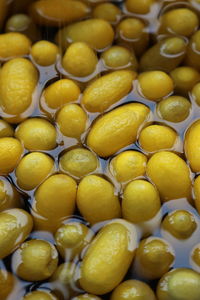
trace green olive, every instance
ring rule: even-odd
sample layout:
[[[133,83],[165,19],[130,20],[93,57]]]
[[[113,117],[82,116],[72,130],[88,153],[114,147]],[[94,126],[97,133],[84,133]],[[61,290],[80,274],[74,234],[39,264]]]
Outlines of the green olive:
[[[171,96],[165,99],[164,99],[158,104],[157,109],[158,114],[164,119],[170,122],[172,122],[176,123],[184,121],[189,115],[191,107],[191,104],[188,99],[185,98],[180,96]]]
[[[31,216],[25,211],[21,209],[13,208],[14,209],[9,209],[4,211],[0,213],[0,259],[2,259],[12,253],[16,248],[19,245],[28,237],[31,231],[33,226],[33,222]]]
[[[90,151],[86,149],[82,148],[76,148],[71,150],[70,150],[62,155],[60,159],[60,167],[62,171],[67,173],[70,175],[78,177],[82,177],[96,170],[99,164],[98,161],[97,157]]]
[[[4,120],[0,119],[0,138],[5,137],[13,137],[14,135],[14,130],[11,125]]]
[[[80,295],[71,299],[72,300],[102,300],[102,298],[96,296],[91,294],[82,294],[84,295]]]
[[[160,280],[157,287],[157,294],[158,300],[199,300],[200,298],[200,274],[190,269],[184,268],[178,268],[180,269],[175,269],[165,274]]]
[[[149,238],[142,240],[140,243],[136,253],[136,264],[137,268],[136,271],[143,277],[149,279],[155,279],[159,278],[169,270],[174,261],[174,255],[172,247],[164,239],[153,237],[149,237]]]
[[[121,284],[116,287],[112,293],[110,300],[156,300],[155,295],[152,289],[145,283],[141,281],[137,280],[128,280],[121,283]]]
[[[59,300],[55,295],[49,292],[43,291],[33,291],[35,292],[31,292],[25,295],[22,300]]]
[[[0,269],[0,298],[1,300],[5,300],[8,299],[8,298],[14,289],[16,282],[16,278],[9,272],[4,269]]]
[[[24,243],[17,249],[12,258],[12,264],[13,268],[18,276],[23,279],[29,281],[40,281],[49,278],[53,274],[56,269],[58,262],[58,254],[56,248],[49,242],[42,240],[34,239],[36,240],[31,240]]]
[[[21,206],[20,195],[14,186],[4,177],[0,177],[0,211],[2,211],[11,208],[16,208]]]
[[[194,217],[190,212],[183,210],[176,210],[178,211],[174,211],[166,216],[162,224],[162,229],[163,229],[171,234],[175,237],[179,239],[186,239],[190,237],[196,229],[197,228],[197,224]]]
[[[88,245],[94,235],[94,234],[88,227],[81,223],[76,222],[72,222],[64,225],[60,227],[57,231],[55,235],[56,246],[62,257],[66,260],[72,260],[76,255],[80,255],[82,250]]]

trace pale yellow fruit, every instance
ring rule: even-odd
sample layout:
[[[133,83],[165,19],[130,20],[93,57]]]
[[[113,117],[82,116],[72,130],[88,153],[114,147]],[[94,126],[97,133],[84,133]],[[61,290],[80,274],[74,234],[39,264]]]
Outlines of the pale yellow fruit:
[[[157,287],[157,294],[158,300],[189,300],[187,299],[194,300],[199,300],[200,298],[200,274],[190,269],[184,268],[179,268],[171,271],[165,274],[160,280]]]
[[[41,25],[50,26],[55,26],[60,27],[61,24],[64,24],[76,21],[83,18],[84,17],[86,17],[89,11],[89,7],[84,3],[80,1],[74,0],[76,1],[51,0],[38,0],[40,1],[35,1],[32,5],[30,11],[33,18],[35,22]]]
[[[88,292],[97,295],[101,295],[112,291],[123,279],[134,257],[136,246],[137,248],[137,234],[134,225],[124,220],[119,219],[110,222],[101,229],[89,247],[83,259],[80,272],[80,284],[83,289]]]
[[[88,86],[84,91],[83,96],[81,101],[85,108],[90,112],[103,112],[118,101],[127,95],[131,90],[133,85],[133,81],[136,77],[136,73],[128,70],[120,70],[108,74],[101,77],[97,79]]]
[[[14,209],[9,209],[4,211],[0,213],[0,258],[2,259],[4,258],[13,252],[29,235],[32,229],[33,225],[32,216],[25,211],[21,209],[13,208]]]
[[[18,126],[16,130],[15,135],[23,144],[26,149],[34,151],[43,150],[51,150],[55,148],[56,146],[56,139],[57,135],[55,127],[48,121],[44,119],[40,118],[29,118],[23,122]]]
[[[199,176],[195,179],[194,184],[194,197],[196,209],[197,209],[200,214],[200,176]]]
[[[105,51],[103,53],[101,57],[106,68],[113,70],[118,69],[124,69],[137,70],[138,66],[138,64],[137,60],[133,51],[131,51],[127,48],[121,46],[117,46],[117,45],[111,47]]]
[[[34,291],[27,294],[23,297],[23,300],[59,300],[56,296],[51,293],[44,291],[40,290],[42,291],[36,290],[38,291]]]
[[[149,237],[149,238],[142,240],[140,243],[136,253],[135,262],[138,274],[139,274],[144,278],[151,280],[160,278],[163,275],[167,272],[168,272],[173,263],[175,259],[174,251],[173,250],[171,246],[168,242],[163,239],[154,237]]]
[[[148,284],[138,280],[128,280],[123,282],[117,287],[116,287],[112,293],[110,300],[156,300],[155,294]]]
[[[0,269],[0,294],[1,300],[5,300],[9,298],[7,297],[10,297],[12,292],[14,289],[16,283],[16,279],[13,274],[12,274],[5,269]]]
[[[136,141],[139,127],[144,124],[147,119],[149,115],[149,108],[142,104],[138,103],[131,103],[117,108],[98,119],[93,125],[90,131],[87,139],[87,143],[90,148],[100,156],[105,157],[109,156],[113,154],[122,148]]]
[[[102,19],[97,19],[93,18],[95,19],[90,19],[79,22],[77,22],[66,27],[65,27],[58,32],[57,39],[61,44],[64,48],[71,43],[76,42],[85,42],[91,47],[96,50],[102,50],[112,44],[114,37],[114,31],[111,25],[106,21]]]
[[[142,149],[148,152],[156,152],[160,150],[164,150],[173,148],[177,139],[177,133],[171,128],[164,125],[151,125],[141,130],[139,138],[139,142]]]
[[[182,67],[175,68],[170,74],[174,82],[175,88],[178,92],[187,92],[191,91],[194,86],[200,79],[200,73],[194,68],[187,66],[180,66]]]
[[[23,34],[16,32],[11,32],[13,33],[8,33],[0,34],[0,42],[1,46],[0,49],[0,60],[6,60],[11,59],[15,57],[25,56],[25,55],[29,54],[31,45],[31,41]]]
[[[107,2],[105,3],[101,3],[99,4],[95,7],[94,8],[92,12],[92,16],[95,18],[103,19],[111,23],[111,24],[115,24],[120,18],[121,14],[121,10],[115,5],[112,3]]]
[[[125,5],[127,10],[132,13],[139,14],[145,14],[149,13],[152,7],[152,4],[155,3],[155,0],[126,0]]]
[[[46,177],[52,173],[54,169],[54,162],[52,158],[46,154],[38,152],[32,152],[22,158],[17,167],[15,171],[16,179],[17,179],[17,183],[19,187],[25,190],[31,190],[33,189],[43,182],[46,178]]]
[[[185,149],[185,153],[188,160],[191,168],[193,172],[199,172],[200,170],[200,163],[199,159],[200,151],[200,121],[197,121],[191,125],[186,133],[185,139],[185,143],[184,145]]]
[[[157,190],[152,184],[147,181],[143,180],[136,180],[131,182],[125,187],[123,195],[122,206],[122,214],[123,218],[133,223],[138,223],[147,221],[152,219],[159,212],[161,204],[159,195]]]
[[[14,136],[14,130],[11,125],[4,120],[0,119],[0,138],[5,137],[10,137]]]
[[[65,153],[61,155],[59,163],[60,169],[64,172],[68,173],[70,175],[78,177],[82,177],[96,170],[99,164],[97,157],[90,151],[84,148],[77,148],[70,150]]]
[[[24,58],[16,58],[11,60],[4,64],[0,71],[0,105],[3,111],[8,114],[15,115],[19,115],[29,108],[32,103],[33,99],[33,93],[36,87],[38,80],[38,73],[36,69],[32,63],[28,60]]]
[[[94,51],[86,44],[88,43],[80,42],[73,42],[67,49],[62,60],[62,64],[64,68],[67,72],[73,76],[79,77],[83,77],[91,75],[95,70],[98,62],[98,59]]]
[[[147,175],[150,179],[156,186],[159,192],[162,201],[166,201],[175,199],[184,198],[191,199],[191,184],[190,173],[189,168],[185,161],[177,155],[171,152],[161,151],[162,152],[155,153],[150,159],[147,164]]]
[[[23,148],[22,145],[19,140],[12,137],[2,137],[4,138],[0,138],[0,175],[4,175],[9,173],[13,171],[16,167],[19,162],[23,152]]]
[[[83,109],[82,107],[77,104],[67,104],[61,108],[56,118],[56,121],[62,134],[65,136],[78,139],[82,136],[81,135],[86,129],[88,118],[86,113]]]
[[[71,80],[69,79],[61,79],[57,81],[48,86],[44,91],[43,96],[41,100],[42,104],[44,100],[45,105],[51,109],[56,109],[60,108],[67,103],[77,101],[81,93],[79,88],[77,84]]]
[[[197,227],[197,224],[193,214],[185,210],[177,210],[168,214],[164,219],[162,223],[162,228],[163,230],[168,232],[176,238],[179,239],[187,239],[192,236]]]
[[[161,98],[165,97],[170,94],[173,90],[174,86],[173,87],[173,82],[169,75],[164,72],[154,70],[156,71],[148,71],[140,74],[138,78],[139,84],[139,90],[143,96],[149,100],[155,101],[159,101]]]
[[[55,247],[51,243],[44,240],[34,239],[22,244],[16,251],[13,255],[12,260],[12,264],[13,268],[18,276],[24,280],[29,281],[39,281],[44,280],[48,278],[53,274],[56,269],[58,262],[58,253]]]
[[[61,225],[63,219],[68,217],[73,214],[75,206],[76,192],[77,186],[75,181],[70,177],[66,175],[62,174],[55,174],[46,179],[39,187],[36,191],[34,200],[33,205],[33,211],[34,217],[35,227],[41,230],[49,230],[55,232]]]
[[[125,151],[117,155],[111,160],[110,165],[110,170],[113,176],[120,182],[126,182],[134,179],[145,174],[146,168],[147,159],[145,155],[137,151],[131,150],[127,151]]]
[[[58,46],[50,42],[45,40],[41,40],[41,41],[35,43],[31,48],[31,49],[30,53],[33,59],[38,65],[43,66],[49,66],[55,63],[57,59],[59,53],[59,49]]]
[[[74,257],[78,255],[79,256],[84,248],[85,247],[89,244],[94,235],[94,233],[88,227],[81,223],[75,222],[68,223],[63,225],[56,231],[55,238],[56,246],[59,252],[65,261],[69,261],[74,259]]]
[[[187,8],[180,8],[176,9],[173,9],[163,14],[160,20],[160,24],[161,24],[160,28],[160,32],[165,33],[175,34],[189,37],[198,28],[199,22],[197,15],[191,10]],[[189,20],[189,22],[187,21],[185,20]]]
[[[20,195],[14,186],[4,177],[0,177],[0,211],[3,211],[10,208],[16,208],[21,206],[22,204]]]
[[[103,178],[99,176],[93,175],[88,175],[82,179],[78,187],[77,198],[77,205],[79,210],[81,214],[86,220],[92,224],[103,221],[115,218],[120,217],[121,213],[120,203],[118,198],[115,194],[114,186],[110,182]]]

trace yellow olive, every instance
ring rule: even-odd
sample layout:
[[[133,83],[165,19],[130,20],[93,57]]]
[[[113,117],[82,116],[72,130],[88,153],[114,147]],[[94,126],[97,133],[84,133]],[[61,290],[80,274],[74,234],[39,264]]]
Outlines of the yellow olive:
[[[110,165],[110,170],[113,176],[120,182],[124,182],[135,179],[136,178],[145,174],[146,168],[147,159],[145,155],[137,151],[128,150],[130,151],[125,151],[117,155],[111,160]]]
[[[149,36],[145,27],[145,23],[142,22],[142,20],[135,18],[128,18],[124,19],[118,24],[116,29],[117,37],[118,42],[119,42],[133,48],[136,55],[141,55],[147,47],[149,39]]]
[[[197,224],[193,214],[184,210],[176,210],[167,215],[163,221],[162,226],[163,230],[168,232],[178,239],[186,239],[190,237],[193,234],[197,227]]]
[[[14,135],[14,130],[11,125],[4,120],[0,119],[0,138],[5,137],[13,137]]]
[[[190,269],[184,268],[178,268],[180,269],[175,269],[165,274],[160,280],[157,287],[157,294],[158,300],[189,300],[187,299],[194,300],[199,300],[200,298],[200,274]]]
[[[161,16],[160,23],[161,24],[160,29],[160,33],[171,33],[188,37],[193,34],[196,29],[198,28],[199,22],[197,15],[191,10],[187,8],[179,8],[177,9],[173,9],[165,13]],[[189,20],[189,22],[187,21],[185,20]]]
[[[3,211],[10,208],[16,208],[21,206],[20,195],[14,186],[4,177],[0,177],[0,211]]]
[[[36,25],[32,20],[27,14],[18,13],[10,16],[7,21],[5,27],[5,31],[8,32],[19,32],[24,34],[28,37],[33,41],[35,41],[39,39],[41,35]],[[16,0],[15,2],[15,8],[16,6]],[[20,0],[21,4],[23,2]]]
[[[127,146],[135,142],[138,134],[138,129],[147,122],[150,112],[148,107],[140,103],[131,103],[118,107],[104,115],[99,118],[93,125],[91,129],[87,138],[87,145],[95,152],[100,156],[105,157],[109,156],[113,154],[122,148]]]
[[[137,250],[135,260],[136,270],[140,276],[141,276],[148,279],[155,279],[159,278],[163,275],[169,270],[173,263],[175,258],[173,250],[171,246],[163,239],[154,237],[150,237],[141,241]]]
[[[189,115],[191,107],[191,103],[190,102],[187,98],[180,96],[171,96],[165,99],[164,99],[158,104],[157,109],[158,114],[164,119],[170,122],[172,122],[176,123],[184,121]]]
[[[200,244],[197,244],[192,250],[190,256],[190,261],[192,268],[198,272],[200,271]]]
[[[142,149],[148,152],[158,152],[156,151],[163,150],[173,148],[174,145],[177,139],[177,133],[171,128],[164,125],[157,125],[156,124],[148,126],[141,130],[139,138],[139,142]]]
[[[118,70],[113,72],[112,72],[101,77],[95,80],[84,90],[83,95],[81,102],[83,104],[87,111],[92,112],[102,112],[104,111],[127,95],[132,89],[133,85],[133,81],[137,75],[135,72],[128,70]]]
[[[93,18],[95,19],[90,19],[79,22],[74,23],[67,26],[60,30],[57,35],[57,39],[58,43],[60,43],[64,49],[70,44],[74,42],[83,42],[87,43],[90,47],[98,51],[98,50],[102,50],[112,44],[114,37],[114,31],[111,25],[106,21],[102,19],[98,19]]]
[[[77,196],[77,205],[80,212],[85,219],[92,224],[103,221],[108,220],[115,218],[120,217],[121,213],[120,203],[118,197],[115,193],[114,186],[110,182],[103,178],[99,176],[93,175],[88,175],[83,178],[80,183],[78,187]]]
[[[42,291],[36,290],[38,291],[31,292],[25,295],[22,300],[59,300],[55,295],[49,292],[44,291],[40,290]]]
[[[161,151],[154,154],[150,159],[147,164],[147,175],[150,179],[156,186],[159,192],[162,201],[166,201],[173,200],[181,198],[191,199],[191,184],[190,171],[188,166],[185,161],[176,154],[171,152],[165,151]]]
[[[47,108],[54,109],[58,109],[60,108],[67,103],[77,101],[81,93],[79,88],[77,84],[73,81],[69,79],[61,79],[49,85],[46,89],[45,89],[41,99],[41,103],[43,107],[47,106]]]
[[[198,106],[200,106],[200,83],[196,83],[198,84],[195,84],[191,92],[192,97],[195,101]]]
[[[122,281],[134,257],[137,244],[137,234],[134,225],[122,219],[115,219],[104,226],[98,233],[90,245],[83,259],[80,271],[80,284],[83,289],[89,293],[100,295],[110,292]]]
[[[154,293],[150,286],[143,282],[138,280],[128,280],[123,282],[119,285],[119,286],[115,288],[111,295],[111,296],[110,300],[156,300],[155,294]]]
[[[88,119],[86,112],[84,111],[82,107],[77,104],[67,104],[61,108],[57,115],[56,120],[60,130],[63,135],[69,137],[79,139],[84,131],[86,130]]]
[[[76,284],[78,288],[77,276],[78,278],[79,267],[73,262],[66,262],[61,264],[60,264],[55,271],[50,279],[50,281],[52,284],[53,288],[53,292],[58,296],[59,300],[62,299],[70,299],[75,295],[77,294],[76,288]]]
[[[56,26],[60,27],[61,24],[65,24],[76,21],[83,18],[84,17],[86,17],[89,11],[89,7],[83,2],[75,0],[74,1],[70,1],[56,0],[56,4],[54,0],[37,0],[39,1],[34,1],[30,8],[30,12],[35,22],[40,25],[52,26]]]
[[[101,3],[96,6],[93,10],[92,12],[92,16],[95,18],[103,19],[111,23],[112,24],[116,24],[119,19],[120,19],[121,13],[120,9],[115,5],[112,3],[107,2],[105,3]]]
[[[186,63],[190,66],[198,69],[199,71],[200,69],[200,34],[200,30],[197,30],[192,36],[189,42],[189,44],[187,48]]]
[[[133,51],[132,52],[128,49],[124,47],[115,45],[111,47],[105,51],[103,53],[101,57],[106,68],[113,70],[118,69],[122,69],[126,68],[130,69],[137,70],[138,64],[137,60]]]
[[[12,137],[2,137],[4,138],[0,138],[0,175],[5,175],[13,171],[17,165],[21,157],[23,152],[23,148],[22,145],[19,140]]]
[[[78,177],[82,177],[96,170],[99,164],[97,157],[90,151],[84,148],[76,148],[66,152],[62,155],[61,155],[59,163],[60,169],[70,175]]]
[[[67,72],[73,76],[79,77],[83,77],[91,75],[95,70],[98,62],[98,59],[93,49],[88,46],[87,43],[81,42],[73,42],[67,49],[62,60],[62,64],[64,68]]]
[[[29,108],[30,108],[33,103],[33,93],[35,90],[38,80],[38,72],[34,65],[27,59],[23,58],[16,58],[10,60],[4,64],[0,70],[0,105],[3,112],[7,114],[16,116],[19,118],[21,114],[25,112]],[[7,117],[8,121],[9,119],[12,123],[12,117]],[[17,121],[18,124],[18,118]]]
[[[31,231],[33,226],[33,222],[31,216],[25,211],[21,209],[13,208],[14,209],[9,209],[4,211],[0,213],[0,259],[2,259],[12,253],[16,248],[19,245],[28,237]]]
[[[29,281],[39,281],[44,280],[48,278],[53,274],[56,269],[58,262],[58,254],[56,249],[51,243],[44,240],[34,239],[36,240],[31,240],[24,243],[19,247],[13,255],[12,260],[12,265],[13,269],[17,275],[24,280]]]
[[[55,238],[56,246],[59,252],[65,261],[67,261],[72,260],[75,256],[80,255],[82,250],[89,244],[94,234],[88,227],[81,223],[76,222],[72,222],[61,226],[57,231],[55,235]]]
[[[16,282],[16,278],[9,272],[4,269],[0,269],[0,298],[1,300],[5,300],[9,298],[10,298],[11,295],[14,289]]]
[[[38,150],[51,150],[55,148],[56,146],[56,130],[54,126],[48,121],[44,119],[40,118],[30,118],[19,124],[19,125],[16,129],[15,135],[23,144],[25,148],[29,150],[33,150],[37,151]]]
[[[185,66],[180,66],[182,67],[175,68],[170,74],[174,82],[175,88],[176,91],[180,93],[188,92],[191,91],[194,86],[200,79],[200,73],[195,69],[191,67]]]
[[[129,12],[137,14],[145,14],[149,13],[155,0],[126,0],[125,3],[126,8]]]
[[[169,37],[169,38],[162,40],[154,45],[145,52],[141,58],[140,63],[140,69],[143,71],[156,70],[160,70],[165,72],[169,72],[173,70],[180,64],[184,57],[186,52],[187,44],[185,40],[183,38],[179,37]]]
[[[122,214],[123,218],[133,223],[138,223],[147,221],[152,219],[159,212],[161,204],[160,203],[160,198],[158,192],[154,186],[150,182],[143,180],[134,180],[127,185],[124,190],[123,198],[122,203]]]
[[[143,96],[149,100],[158,101],[162,98],[165,97],[170,94],[173,90],[173,82],[170,76],[165,73],[166,72],[159,71],[153,70],[155,71],[148,71],[143,73],[139,75],[138,79],[139,83],[139,90]]]
[[[0,61],[1,61],[14,58],[14,57],[18,57],[28,55],[30,51],[31,43],[31,41],[23,34],[16,32],[12,32],[8,33],[0,34],[0,42],[1,46],[0,51]]]
[[[32,152],[22,158],[17,167],[15,172],[16,175],[17,183],[19,187],[25,190],[31,190],[33,189],[43,182],[46,178],[48,176],[53,172],[54,168],[54,162],[52,158],[51,158],[46,154],[38,152]]]
[[[188,129],[185,136],[185,146],[184,144],[185,149],[185,153],[190,165],[193,172],[200,172],[200,163],[199,159],[200,147],[199,139],[200,135],[200,121],[198,120],[192,124],[191,125]]]
[[[51,65],[55,63],[59,53],[59,49],[57,45],[56,45],[51,42],[43,40],[39,40],[41,41],[35,43],[31,48],[31,50],[30,52],[33,59],[37,64],[43,66],[47,66]]]
[[[70,177],[66,175],[62,174],[55,174],[46,179],[38,188],[35,193],[35,197],[34,199],[32,208],[34,217],[35,227],[40,230],[49,230],[55,232],[61,225],[64,218],[68,217],[73,214],[75,206],[76,192],[77,186],[75,181]]]

